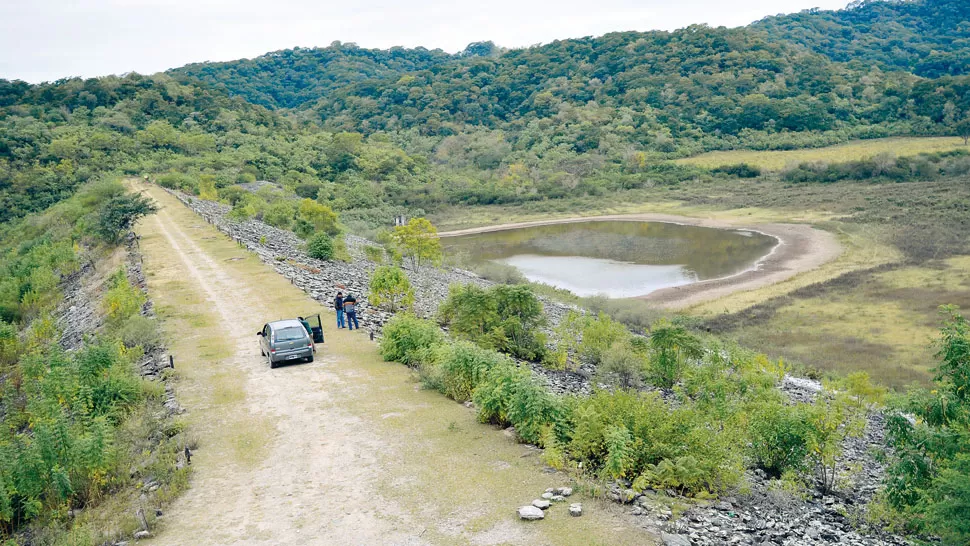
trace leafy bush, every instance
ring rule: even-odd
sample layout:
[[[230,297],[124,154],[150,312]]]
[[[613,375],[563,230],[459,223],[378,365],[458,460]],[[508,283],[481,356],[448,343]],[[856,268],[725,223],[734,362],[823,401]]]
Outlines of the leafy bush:
[[[577,354],[581,360],[594,364],[599,364],[608,350],[615,344],[626,340],[631,336],[625,327],[602,312],[595,316],[584,315],[571,310],[557,328],[555,333],[558,340],[558,349],[569,354]]]
[[[633,388],[640,385],[645,371],[646,363],[645,359],[626,344],[613,344],[606,352],[601,363],[597,369],[598,377],[609,384],[613,384],[625,389]]]
[[[269,225],[282,229],[289,229],[293,222],[294,218],[294,213],[293,208],[288,202],[277,202],[267,207],[262,216],[262,221]]]
[[[329,207],[319,203],[311,199],[302,199],[297,209],[297,215],[298,219],[308,223],[315,232],[320,232],[325,233],[331,236],[336,236],[340,231],[338,225],[338,215]]]
[[[162,175],[157,178],[157,183],[164,188],[176,190],[187,191],[191,193],[197,193],[197,182],[195,178],[187,174],[176,172],[170,172]]]
[[[690,334],[682,327],[674,325],[666,321],[660,321],[652,330],[650,338],[650,345],[653,351],[651,362],[651,370],[655,384],[660,387],[670,388],[680,380],[686,360],[700,358],[703,353],[703,347],[699,339]]]
[[[102,306],[107,316],[108,323],[117,328],[130,318],[139,314],[147,299],[144,293],[129,283],[125,272],[122,268],[109,279],[109,288],[102,301]]]
[[[756,178],[762,174],[761,168],[745,163],[740,163],[738,164],[724,165],[714,168],[711,172],[715,174],[724,174],[740,178]]]
[[[511,362],[506,361],[504,365],[498,365],[490,368],[483,382],[474,390],[473,398],[479,409],[479,417],[481,421],[502,425],[513,425],[521,440],[540,445],[546,427],[556,423],[560,417],[560,405],[555,397],[534,379],[529,371],[515,367]]]
[[[332,238],[328,235],[324,233],[318,233],[311,238],[307,244],[307,254],[312,258],[323,260],[331,260],[334,256],[334,243]]]
[[[473,341],[483,346],[496,349],[528,360],[541,360],[545,352],[545,336],[537,329],[544,321],[541,303],[529,287],[520,285],[514,286],[498,285],[485,289],[473,284],[451,285],[448,298],[439,308],[439,318],[456,335]]]
[[[460,402],[471,400],[474,391],[485,379],[489,371],[496,367],[514,365],[508,358],[494,351],[481,348],[471,343],[458,341],[454,343],[442,346],[440,350],[435,353],[433,359],[436,365],[441,368],[441,392],[453,399]]]
[[[799,471],[803,469],[808,453],[809,444],[808,439],[812,426],[809,420],[809,412],[804,404],[788,405],[780,403],[764,403],[752,409],[750,431],[752,458],[756,464],[770,475],[778,477],[788,470]]]
[[[161,346],[161,334],[158,328],[156,321],[144,316],[136,315],[128,319],[118,330],[117,336],[127,348],[142,347],[146,352]]]
[[[439,327],[431,321],[421,319],[409,314],[400,314],[395,316],[389,321],[384,326],[380,343],[380,353],[385,360],[398,362],[413,367],[417,365],[427,356],[431,347],[442,342],[444,337]]]
[[[394,312],[401,308],[410,308],[414,302],[414,294],[407,276],[404,271],[395,266],[380,266],[373,272],[370,282],[370,302],[377,306],[383,306]]]

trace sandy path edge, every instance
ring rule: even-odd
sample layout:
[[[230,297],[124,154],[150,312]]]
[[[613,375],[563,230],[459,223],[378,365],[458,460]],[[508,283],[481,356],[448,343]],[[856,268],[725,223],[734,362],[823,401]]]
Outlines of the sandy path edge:
[[[755,289],[783,281],[800,273],[817,268],[841,255],[842,248],[833,234],[806,224],[767,223],[763,224],[743,224],[717,219],[688,217],[658,213],[638,213],[632,214],[577,217],[520,222],[442,232],[438,235],[445,238],[465,235],[547,225],[596,221],[640,221],[670,223],[711,228],[754,231],[773,237],[779,242],[771,252],[758,261],[752,268],[732,276],[698,282],[688,285],[663,289],[637,297],[671,309],[681,309],[719,298],[735,292]]]

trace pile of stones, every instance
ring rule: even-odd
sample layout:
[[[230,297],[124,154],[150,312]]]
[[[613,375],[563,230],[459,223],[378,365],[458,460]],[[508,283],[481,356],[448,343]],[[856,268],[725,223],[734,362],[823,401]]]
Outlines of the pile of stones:
[[[548,488],[539,498],[534,500],[528,505],[521,506],[517,511],[518,517],[523,520],[531,521],[544,519],[546,513],[554,503],[560,503],[573,494],[573,489],[569,487]],[[569,516],[578,517],[582,515],[582,504],[578,502],[569,504]]]

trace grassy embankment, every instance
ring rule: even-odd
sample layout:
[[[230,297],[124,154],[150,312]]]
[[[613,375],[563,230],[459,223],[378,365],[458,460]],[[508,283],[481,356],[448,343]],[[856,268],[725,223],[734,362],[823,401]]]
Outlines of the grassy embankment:
[[[770,175],[754,180],[711,179],[684,183],[678,186],[641,189],[606,197],[590,197],[512,206],[495,206],[446,210],[432,218],[444,230],[520,221],[614,214],[651,212],[718,219],[745,225],[770,222],[808,223],[837,234],[845,252],[833,262],[774,285],[729,295],[685,311],[757,350],[821,372],[868,371],[877,382],[894,386],[930,379],[933,349],[929,344],[938,327],[937,306],[944,304],[970,305],[970,257],[950,256],[946,247],[934,255],[912,258],[912,246],[932,245],[934,236],[927,224],[959,229],[965,213],[958,203],[970,201],[970,187],[958,178],[900,183],[843,182],[832,184],[788,184]],[[962,141],[953,137],[934,138],[880,139],[824,148],[786,152],[719,152],[715,164],[749,162],[765,168],[781,168],[790,161],[833,161],[856,160],[893,150],[899,156],[961,148]],[[760,305],[756,318],[746,317],[743,311]]]
[[[549,544],[613,544],[642,543],[646,534],[624,524],[615,506],[586,498],[588,514],[579,519],[567,517],[564,506],[556,506],[550,518],[536,526],[514,521],[514,508],[535,498],[545,489],[569,478],[542,473],[537,452],[476,421],[475,412],[430,391],[419,389],[407,368],[381,360],[376,346],[363,334],[333,328],[334,316],[250,253],[236,245],[156,187],[151,192],[201,249],[230,275],[260,289],[251,293],[253,309],[261,308],[267,316],[239,317],[247,323],[317,311],[323,313],[327,342],[323,349],[326,356],[311,364],[275,370],[306,381],[324,365],[345,387],[331,391],[328,404],[359,419],[360,426],[385,446],[376,455],[381,469],[379,495],[408,510],[400,523],[423,522],[426,527],[406,529],[433,543],[458,544],[490,536],[509,537],[510,541]],[[190,430],[200,439],[196,479],[204,479],[206,465],[227,464],[250,468],[271,465],[266,449],[279,434],[276,421],[246,411],[246,383],[225,370],[227,362],[238,349],[223,343],[221,320],[198,287],[180,276],[175,252],[156,231],[142,228],[149,284],[177,361],[182,404],[192,409],[187,418]],[[244,351],[257,351],[255,342]],[[402,515],[386,514],[392,521]]]

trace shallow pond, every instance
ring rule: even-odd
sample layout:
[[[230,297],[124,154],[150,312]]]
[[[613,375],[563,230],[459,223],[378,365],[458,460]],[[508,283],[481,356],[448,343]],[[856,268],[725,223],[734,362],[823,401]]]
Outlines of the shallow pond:
[[[717,229],[666,223],[622,221],[590,221],[531,227],[442,238],[445,253],[475,263],[494,261],[515,267],[530,280],[566,289],[582,296],[601,294],[615,298],[639,296],[664,288],[733,275],[750,269],[778,243],[773,237],[750,231]]]

